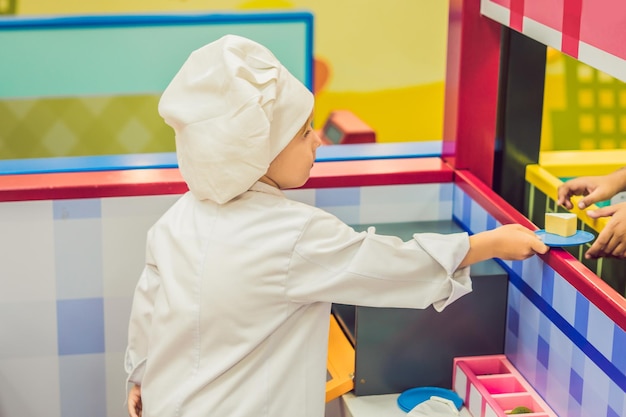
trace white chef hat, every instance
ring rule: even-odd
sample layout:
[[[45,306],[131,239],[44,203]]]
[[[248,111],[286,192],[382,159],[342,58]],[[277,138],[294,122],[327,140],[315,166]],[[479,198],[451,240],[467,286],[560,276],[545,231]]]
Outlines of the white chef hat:
[[[267,170],[271,161],[280,153],[303,126],[312,112],[314,102],[312,93],[283,66],[267,48],[251,40],[236,35],[227,35],[198,49],[191,54],[165,90],[159,102],[159,112],[167,124],[174,129],[179,169],[191,192],[200,200],[209,199],[222,204],[248,190]]]

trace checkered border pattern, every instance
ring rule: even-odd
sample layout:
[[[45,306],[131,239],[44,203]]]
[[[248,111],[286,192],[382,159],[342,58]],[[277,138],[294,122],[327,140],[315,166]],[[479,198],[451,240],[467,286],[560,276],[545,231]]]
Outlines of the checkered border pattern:
[[[626,333],[564,279],[538,257],[533,257],[525,261],[499,262],[508,270],[510,279],[505,347],[505,354],[520,372],[555,411],[558,415],[572,417],[615,417],[624,415],[626,411],[626,357],[623,353],[626,346]],[[453,218],[467,230],[476,233],[499,225],[497,221],[462,190],[455,185],[453,203]]]
[[[624,8],[623,3],[617,0],[598,2],[587,0],[572,0],[551,3],[557,8],[548,8],[541,3],[522,0],[481,0],[480,5],[481,14],[503,25],[511,28],[527,36],[603,71],[621,80],[626,78],[625,52],[622,44],[616,41],[622,33],[620,23]],[[543,11],[537,15],[538,10]]]

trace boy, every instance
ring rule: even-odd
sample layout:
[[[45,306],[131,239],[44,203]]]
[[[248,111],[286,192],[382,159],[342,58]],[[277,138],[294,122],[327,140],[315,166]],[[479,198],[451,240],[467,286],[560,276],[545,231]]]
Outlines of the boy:
[[[132,417],[201,416],[239,417],[324,416],[328,324],[331,303],[392,307],[425,308],[432,304],[438,311],[471,290],[468,265],[493,257],[519,260],[549,250],[532,231],[515,224],[471,236],[464,233],[446,235],[417,233],[411,241],[375,234],[374,229],[359,233],[323,210],[286,199],[281,190],[302,186],[308,178],[321,140],[312,128],[313,95],[262,46],[239,36],[226,36],[192,53],[165,91],[158,107],[163,118],[175,131],[179,168],[191,191],[182,196],[149,231],[145,268],[136,289],[130,321],[126,368],[133,386],[129,394],[129,412]]]

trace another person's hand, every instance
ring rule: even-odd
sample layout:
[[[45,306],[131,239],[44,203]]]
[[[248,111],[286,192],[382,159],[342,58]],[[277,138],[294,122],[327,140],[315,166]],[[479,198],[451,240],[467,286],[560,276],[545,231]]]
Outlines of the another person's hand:
[[[621,183],[613,179],[610,174],[603,176],[588,176],[580,177],[564,182],[558,189],[558,198],[557,203],[570,211],[573,207],[571,200],[571,196],[585,196],[578,201],[578,209],[584,209],[592,204],[597,202],[611,199],[616,194],[621,191]]]
[[[128,412],[130,417],[142,417],[142,407],[141,390],[141,386],[137,385],[133,385],[129,392],[128,397]]]
[[[599,234],[596,240],[585,254],[585,259],[594,259],[604,257],[613,257],[622,259],[626,258],[626,203],[621,203],[594,210],[589,210],[586,212],[589,217],[596,219],[602,217],[611,217],[604,228]]]

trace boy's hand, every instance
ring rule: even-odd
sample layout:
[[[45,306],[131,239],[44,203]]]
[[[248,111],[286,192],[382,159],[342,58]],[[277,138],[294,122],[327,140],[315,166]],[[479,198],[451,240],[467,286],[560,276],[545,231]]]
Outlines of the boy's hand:
[[[470,248],[464,259],[460,263],[459,267],[464,267],[485,260],[493,258],[499,258],[505,260],[524,260],[536,254],[544,254],[550,249],[534,232],[523,226],[518,224],[510,224],[470,236]]]
[[[130,417],[141,417],[142,415],[141,386],[137,385],[133,385],[129,392],[128,397],[128,411]]]
[[[521,260],[526,259],[538,253],[543,254],[547,252],[549,248],[534,232],[523,226],[518,224],[508,224],[487,232],[492,234],[494,253],[494,257],[506,260]]]

